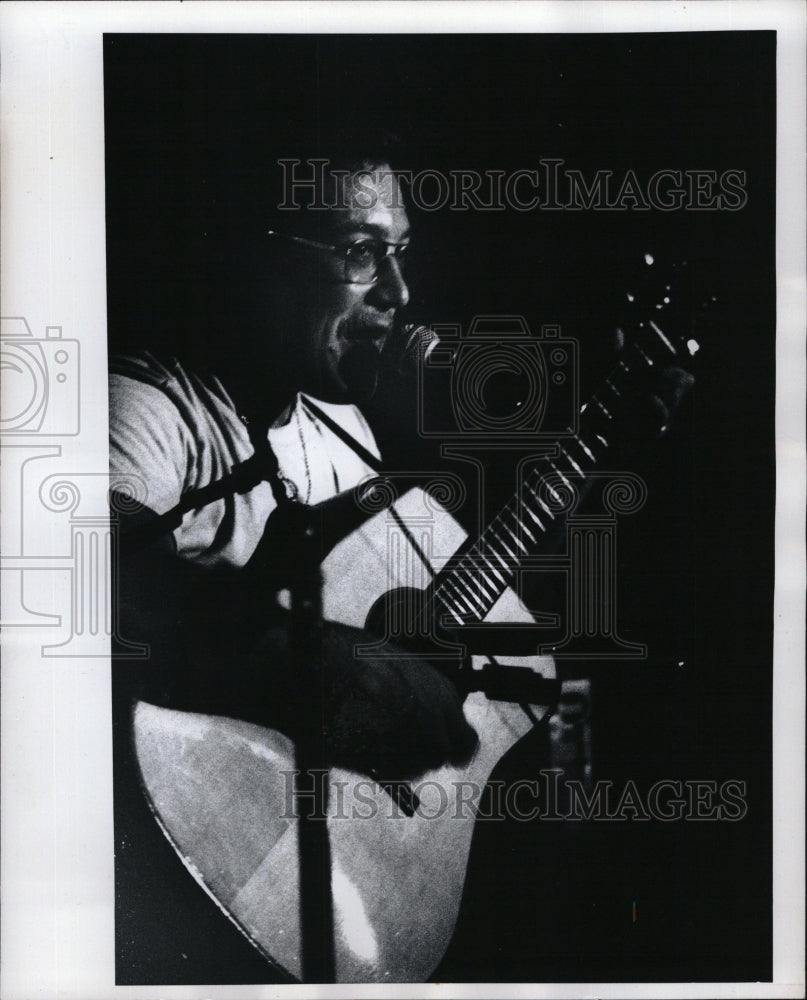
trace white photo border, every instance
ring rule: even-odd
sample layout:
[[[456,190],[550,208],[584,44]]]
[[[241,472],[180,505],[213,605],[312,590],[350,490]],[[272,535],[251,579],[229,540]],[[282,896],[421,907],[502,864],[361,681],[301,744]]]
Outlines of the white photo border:
[[[776,30],[778,95],[777,182],[777,467],[774,686],[774,981],[770,984],[484,984],[449,987],[455,997],[623,997],[800,997],[804,989],[804,827],[805,361],[805,7],[798,2],[608,3],[604,2],[479,3],[51,3],[5,2],[0,10],[2,162],[2,315],[25,318],[33,338],[53,349],[59,323],[69,364],[78,363],[70,344],[80,342],[81,380],[69,405],[78,407],[76,431],[55,430],[33,449],[17,438],[4,448],[2,475],[4,557],[11,572],[3,574],[2,608],[52,607],[54,619],[35,627],[6,630],[2,650],[2,971],[0,991],[5,1000],[108,1000],[112,998],[255,998],[312,996],[309,986],[131,987],[114,985],[110,670],[107,650],[89,645],[81,657],[60,658],[58,646],[65,636],[58,620],[70,569],[60,555],[71,543],[44,526],[25,557],[37,559],[22,596],[15,567],[13,494],[25,506],[23,468],[28,461],[59,456],[59,470],[79,483],[78,497],[51,483],[50,503],[74,505],[88,524],[105,509],[107,449],[105,248],[102,43],[104,32],[530,32]],[[446,986],[319,987],[318,997],[446,996]],[[42,636],[57,652],[41,658]]]

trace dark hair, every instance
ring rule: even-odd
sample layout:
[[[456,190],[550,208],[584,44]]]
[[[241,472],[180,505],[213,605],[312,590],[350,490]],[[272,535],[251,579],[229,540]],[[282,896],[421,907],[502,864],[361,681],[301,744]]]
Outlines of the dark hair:
[[[289,181],[294,178],[330,177],[332,171],[352,172],[386,165],[401,166],[405,148],[398,136],[389,129],[366,124],[359,126],[341,124],[337,126],[283,129],[268,135],[258,134],[254,126],[229,137],[227,147],[218,155],[211,171],[213,179],[205,208],[205,217],[200,227],[200,238],[208,245],[205,254],[209,280],[220,287],[223,282],[234,288],[250,280],[256,268],[265,267],[274,249],[265,235],[270,230],[300,233],[303,229],[315,236],[318,228],[327,222],[327,212],[307,212],[305,221],[295,211],[279,207],[290,202]],[[316,197],[328,204],[333,192],[319,191],[300,185],[291,192],[292,199],[304,212]],[[322,167],[313,166],[312,161],[327,161]]]
[[[197,207],[196,235],[177,268],[187,271],[186,315],[197,334],[193,340],[193,349],[209,355],[220,349],[216,337],[222,330],[242,332],[253,324],[254,297],[272,271],[281,281],[285,271],[293,279],[310,255],[295,256],[293,243],[274,241],[266,235],[269,229],[298,234],[304,230],[316,238],[317,223],[326,224],[328,212],[307,212],[308,226],[298,213],[279,210],[285,196],[282,160],[299,160],[301,172],[312,159],[328,160],[328,170],[354,171],[389,165],[395,168],[405,156],[400,138],[386,128],[344,126],[303,130],[295,126],[264,135],[253,121],[248,129],[242,123],[221,136],[220,148],[209,156],[203,204]]]
[[[404,154],[400,138],[388,129],[369,126],[340,125],[323,128],[275,130],[271,135],[256,134],[253,128],[229,138],[227,148],[218,154],[212,168],[211,197],[206,207],[210,217],[206,230],[220,232],[223,224],[228,243],[236,243],[272,228],[280,228],[279,220],[287,221],[289,213],[278,208],[288,199],[287,181],[292,174],[296,177],[315,177],[311,161],[327,161],[326,171],[354,171],[388,164],[399,167]],[[302,206],[313,193],[301,187],[295,198]]]

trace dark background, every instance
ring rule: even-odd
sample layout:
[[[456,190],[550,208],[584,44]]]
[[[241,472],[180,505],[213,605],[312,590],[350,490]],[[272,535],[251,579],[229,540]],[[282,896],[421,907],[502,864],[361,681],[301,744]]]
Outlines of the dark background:
[[[748,200],[740,211],[411,212],[414,242],[423,249],[410,280],[412,320],[466,323],[477,313],[522,313],[533,327],[554,322],[581,344],[581,385],[588,386],[611,355],[613,326],[642,253],[688,260],[703,286],[721,294],[721,320],[698,356],[697,385],[677,424],[643,470],[651,501],[619,525],[619,626],[622,636],[650,646],[647,663],[568,665],[594,681],[594,776],[646,786],[660,778],[746,781],[748,814],[738,823],[479,825],[457,936],[436,977],[441,981],[760,980],[771,979],[771,696],[774,478],[774,382],[775,34],[741,33],[543,36],[105,36],[107,246],[110,348],[145,345],[165,354],[224,340],[233,346],[250,317],[238,314],[228,260],[236,220],[263,223],[253,178],[233,183],[252,153],[272,160],[274,138],[299,121],[330,123],[344,114],[378,119],[406,137],[410,168],[500,170],[539,167],[540,158],[558,157],[590,179],[598,168],[645,178],[660,169],[744,170]],[[172,890],[176,905],[194,909],[197,926],[170,931],[190,958],[175,962],[159,916],[145,925],[119,875],[119,982],[259,981],[270,977],[239,945],[202,947],[218,921],[179,879]],[[142,896],[167,882],[170,859],[156,838],[143,856]],[[503,773],[522,776],[541,765],[540,747],[528,745],[503,764]],[[417,443],[394,441],[389,413],[378,407],[370,414],[387,448],[417,455]],[[486,477],[491,495],[513,475],[493,462]]]

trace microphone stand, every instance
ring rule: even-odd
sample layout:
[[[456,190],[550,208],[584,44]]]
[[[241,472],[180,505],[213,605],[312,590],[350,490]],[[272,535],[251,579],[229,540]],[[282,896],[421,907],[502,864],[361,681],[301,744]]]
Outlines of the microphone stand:
[[[296,571],[291,587],[291,646],[299,695],[308,700],[312,711],[303,713],[304,719],[295,748],[294,800],[298,805],[298,853],[302,980],[306,983],[335,983],[335,956],[331,856],[327,822],[329,791],[327,760],[324,748],[322,725],[325,716],[325,687],[321,664],[322,611],[319,533],[316,520],[303,505],[294,504],[293,519],[298,523],[294,536],[298,543]]]

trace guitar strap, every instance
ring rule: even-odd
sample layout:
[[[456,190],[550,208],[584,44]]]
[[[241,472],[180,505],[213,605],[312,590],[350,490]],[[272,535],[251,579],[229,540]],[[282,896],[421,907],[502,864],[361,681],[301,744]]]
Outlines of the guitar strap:
[[[248,488],[252,489],[264,480],[269,482],[276,504],[279,509],[287,506],[292,503],[281,476],[278,460],[268,437],[268,426],[264,423],[245,420],[247,429],[254,452],[251,460],[256,459],[253,474],[260,476]]]
[[[380,474],[385,474],[382,462],[310,399],[306,396],[305,404],[312,414],[319,420],[363,461],[369,468]],[[431,577],[434,577],[434,570],[426,554],[392,504],[389,509],[403,534]]]
[[[383,473],[382,463],[344,429],[325,413],[312,401],[306,398],[306,405],[313,414],[364,461],[370,468],[379,473]],[[420,559],[431,577],[435,576],[434,571],[425,553],[392,504],[389,509],[401,530]],[[520,702],[519,705],[534,725],[538,725],[539,721],[528,704]],[[495,656],[489,653],[484,655],[488,662],[495,666],[500,665]],[[548,712],[543,721],[546,722],[550,713]]]
[[[129,549],[147,545],[172,532],[181,525],[184,515],[234,493],[245,494],[264,481],[269,483],[278,508],[287,507],[293,502],[287,493],[279,468],[278,460],[268,437],[268,427],[265,423],[243,417],[253,449],[253,455],[233,469],[229,474],[206,486],[186,493],[175,506],[168,511],[122,527],[120,538],[122,543]],[[381,461],[310,399],[306,397],[305,404],[312,414],[319,420],[372,470],[379,473],[385,472]],[[400,529],[430,575],[435,574],[425,553],[395,508],[391,505],[390,510]]]
[[[363,461],[370,468],[375,472],[382,473],[383,469],[381,461],[319,407],[307,395],[304,399],[306,408]]]
[[[121,540],[128,548],[145,546],[172,532],[181,525],[184,515],[192,510],[197,510],[227,496],[247,493],[264,481],[269,483],[278,508],[286,506],[292,502],[287,493],[280,475],[278,461],[269,441],[266,426],[261,432],[261,425],[245,421],[254,451],[253,455],[233,468],[229,474],[203,487],[187,492],[174,507],[160,515],[155,514],[146,520],[122,526]]]
[[[304,403],[312,414],[361,459],[369,468],[381,475],[386,474],[382,462],[307,396]],[[434,570],[427,556],[393,505],[389,509],[402,532],[430,575],[434,577]],[[540,721],[527,703],[519,702],[520,707],[534,725],[546,725],[550,718],[557,719],[552,709],[559,711],[566,706],[565,692],[560,691],[556,696],[557,701]],[[274,463],[273,489],[283,489],[277,470],[277,462],[265,433],[252,442],[257,454],[260,447],[268,450],[267,460]],[[401,798],[401,789],[389,791],[407,815],[413,815],[413,807]],[[571,724],[563,727],[564,745],[569,743],[568,733],[573,730],[576,737],[580,726]],[[579,755],[567,747],[565,753],[567,763],[579,759]],[[499,665],[496,657],[490,654],[485,654],[485,658],[495,666]],[[561,737],[554,733],[556,744]],[[284,503],[290,502],[284,494]],[[589,694],[586,687],[586,701]],[[557,749],[553,743],[553,752]],[[589,682],[579,682],[584,685]]]

